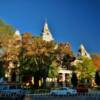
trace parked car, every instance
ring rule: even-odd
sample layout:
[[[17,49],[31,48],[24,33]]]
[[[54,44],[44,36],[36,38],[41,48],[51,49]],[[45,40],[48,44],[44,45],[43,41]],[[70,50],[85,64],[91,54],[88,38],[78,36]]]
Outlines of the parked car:
[[[85,85],[84,84],[80,84],[79,86],[78,84],[77,91],[79,93],[87,93],[88,91],[88,87]]]
[[[13,97],[11,96],[15,97],[13,96],[20,98],[20,97],[24,97],[25,93],[25,92],[21,87],[20,85],[16,84],[6,84],[2,83],[1,85],[0,83],[0,95],[3,96],[8,96]]]
[[[63,87],[55,90],[51,90],[50,93],[52,95],[64,95],[71,94],[69,95],[76,94],[77,94],[77,91],[74,89],[67,87]]]

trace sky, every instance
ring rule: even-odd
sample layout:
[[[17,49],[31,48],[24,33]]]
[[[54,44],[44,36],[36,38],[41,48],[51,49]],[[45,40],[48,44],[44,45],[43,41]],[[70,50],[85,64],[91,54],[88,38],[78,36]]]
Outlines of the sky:
[[[77,52],[78,48],[79,48],[80,44],[83,44],[88,52],[93,53],[100,53],[100,10],[100,0],[0,0],[0,19],[4,20],[7,23],[12,25],[22,33],[27,32],[31,32],[34,36],[37,35],[41,35],[41,34],[45,20],[46,19],[48,23],[49,27],[50,30],[56,42],[70,42],[71,44],[72,50],[75,52]]]

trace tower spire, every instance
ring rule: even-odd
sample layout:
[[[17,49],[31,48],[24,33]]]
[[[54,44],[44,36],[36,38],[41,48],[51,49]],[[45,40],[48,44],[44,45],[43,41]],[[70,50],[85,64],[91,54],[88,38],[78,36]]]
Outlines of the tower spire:
[[[50,31],[49,32],[48,22],[47,24],[47,20],[46,18],[45,23],[43,29],[42,35],[42,39],[49,42],[50,41],[54,40]]]
[[[21,40],[21,34],[19,30],[16,30],[14,36],[17,40]]]
[[[90,59],[91,59],[91,56],[90,55],[86,50],[83,44],[81,44],[79,49],[78,54],[80,56],[85,56]]]

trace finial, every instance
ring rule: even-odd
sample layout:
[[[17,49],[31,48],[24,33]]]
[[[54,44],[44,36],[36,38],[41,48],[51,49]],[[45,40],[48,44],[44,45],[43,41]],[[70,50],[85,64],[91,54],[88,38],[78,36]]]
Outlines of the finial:
[[[47,18],[45,18],[45,23],[47,23]]]
[[[46,31],[49,31],[47,20],[47,18],[45,18],[44,29],[43,28],[44,32]]]

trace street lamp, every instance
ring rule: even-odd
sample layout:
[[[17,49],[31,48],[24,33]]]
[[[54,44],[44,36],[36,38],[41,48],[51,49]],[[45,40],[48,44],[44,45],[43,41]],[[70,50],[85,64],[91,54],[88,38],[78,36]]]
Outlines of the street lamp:
[[[16,73],[16,82],[19,82],[20,84],[20,71],[19,70],[20,64],[18,60],[17,64],[16,68],[17,66],[16,70],[17,68]]]
[[[3,59],[2,59],[5,53],[4,47],[3,49],[1,45],[0,46],[0,64],[1,70],[0,68],[1,71],[0,76],[1,74],[1,79],[0,80],[3,79],[4,75],[3,64]]]
[[[1,47],[0,48],[0,58],[4,56],[5,53],[5,49]]]

